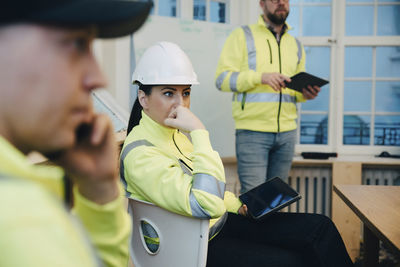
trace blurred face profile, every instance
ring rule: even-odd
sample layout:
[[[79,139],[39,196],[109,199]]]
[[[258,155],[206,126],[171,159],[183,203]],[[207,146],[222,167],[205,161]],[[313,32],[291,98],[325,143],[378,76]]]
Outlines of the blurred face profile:
[[[265,17],[271,22],[276,25],[280,25],[284,24],[289,14],[289,0],[261,0],[260,5],[263,11]]]
[[[139,91],[139,99],[145,113],[151,118],[158,123],[164,126],[169,127],[164,124],[164,121],[169,115],[173,109],[180,105],[190,109],[190,97],[191,89],[190,85],[162,85],[160,86],[154,86],[151,91],[151,95],[145,95],[143,91]]]
[[[0,128],[1,134],[23,152],[34,150],[41,152],[48,152],[68,148],[75,144],[75,131],[79,125],[85,122],[90,122],[93,114],[90,91],[106,85],[105,79],[93,55],[91,46],[95,35],[94,29],[90,28],[76,30],[28,24],[19,24],[0,28],[0,78],[2,82],[0,92]]]

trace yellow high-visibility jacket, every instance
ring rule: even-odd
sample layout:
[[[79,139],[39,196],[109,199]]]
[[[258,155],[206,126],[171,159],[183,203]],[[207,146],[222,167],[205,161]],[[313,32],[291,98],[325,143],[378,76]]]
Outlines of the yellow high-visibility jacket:
[[[124,206],[122,190],[119,198],[104,205],[99,205],[86,199],[75,189],[73,214],[68,213],[61,200],[64,191],[62,178],[64,174],[62,169],[54,166],[40,165],[32,165],[24,155],[0,135],[0,252],[0,266],[31,266],[35,267],[54,266],[60,267],[119,266],[127,266],[128,260],[128,242],[131,229],[131,222]]]
[[[243,129],[267,132],[283,132],[296,129],[296,122],[297,114],[296,103],[305,101],[303,95],[296,91],[286,88],[279,92],[274,91],[269,85],[261,84],[262,73],[278,72],[290,77],[305,70],[305,56],[304,49],[300,42],[286,31],[282,36],[279,44],[273,34],[266,25],[261,15],[257,23],[235,29],[227,39],[221,53],[216,72],[216,86],[220,90],[234,93],[232,101],[232,111],[236,129]]]
[[[139,125],[133,128],[127,137],[121,152],[121,178],[126,181],[126,186],[129,197],[151,202],[167,210],[183,215],[206,219],[210,219],[210,235],[215,234],[220,228],[220,219],[227,211],[237,213],[242,203],[231,192],[225,191],[225,177],[223,165],[217,152],[212,149],[207,130],[194,130],[190,134],[193,143],[182,133],[176,129],[168,128],[159,124],[142,112],[142,118]]]

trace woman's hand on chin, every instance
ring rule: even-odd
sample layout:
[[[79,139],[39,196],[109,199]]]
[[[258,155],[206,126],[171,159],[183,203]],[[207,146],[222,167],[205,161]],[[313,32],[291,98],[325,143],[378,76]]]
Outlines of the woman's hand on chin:
[[[168,116],[164,121],[164,125],[181,130],[186,132],[190,132],[194,130],[201,129],[205,129],[204,125],[203,124],[189,109],[182,106],[178,106],[174,108],[173,108]]]

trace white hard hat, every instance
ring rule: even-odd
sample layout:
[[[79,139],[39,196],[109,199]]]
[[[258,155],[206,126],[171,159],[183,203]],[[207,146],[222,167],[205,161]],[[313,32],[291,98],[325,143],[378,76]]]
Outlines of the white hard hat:
[[[197,80],[197,76],[189,59],[182,49],[177,45],[173,43],[163,41],[165,42],[159,42],[147,49],[139,60],[132,77],[132,82],[139,82],[145,85],[187,85],[200,84]]]

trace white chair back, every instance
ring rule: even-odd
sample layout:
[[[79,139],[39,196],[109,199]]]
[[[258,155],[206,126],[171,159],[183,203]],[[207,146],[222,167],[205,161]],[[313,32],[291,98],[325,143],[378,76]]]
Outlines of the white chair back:
[[[174,213],[168,211],[148,202],[129,198],[128,205],[128,209],[133,221],[133,231],[130,243],[130,256],[135,267],[202,267],[206,266],[209,229],[209,220],[203,220],[184,216]],[[152,252],[146,244],[142,227],[142,222],[149,224],[154,228],[159,238],[159,245],[156,251]]]

